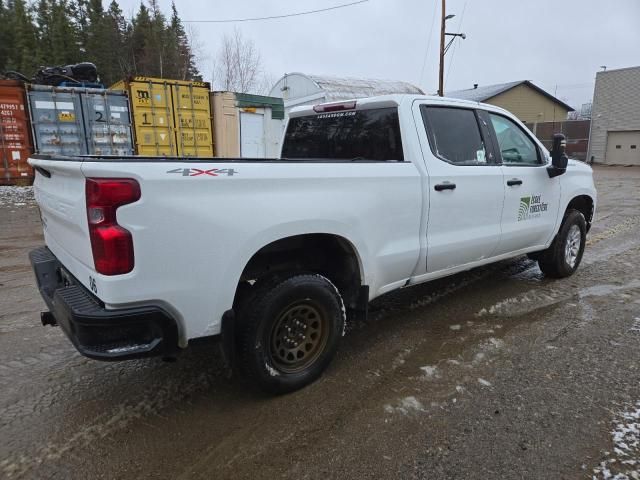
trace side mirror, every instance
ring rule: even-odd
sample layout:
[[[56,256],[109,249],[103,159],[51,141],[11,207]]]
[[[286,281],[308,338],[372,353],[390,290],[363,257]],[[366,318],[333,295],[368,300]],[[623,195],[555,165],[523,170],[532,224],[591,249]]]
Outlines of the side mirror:
[[[566,172],[568,162],[568,158],[566,154],[566,137],[562,134],[554,134],[553,138],[552,151],[551,149],[552,166],[548,167],[547,170],[550,178],[558,176]]]

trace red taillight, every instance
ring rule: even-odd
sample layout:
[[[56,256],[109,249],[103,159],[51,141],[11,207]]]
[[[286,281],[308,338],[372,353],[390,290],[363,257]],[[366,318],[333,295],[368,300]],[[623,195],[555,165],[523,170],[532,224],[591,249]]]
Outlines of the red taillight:
[[[316,105],[312,108],[316,113],[331,112],[347,110],[352,110],[356,108],[356,101],[351,101],[347,102],[343,102],[328,104],[323,104]]]
[[[106,275],[116,275],[130,272],[134,266],[134,257],[132,236],[130,232],[117,224],[116,211],[118,207],[137,201],[140,197],[140,187],[136,180],[130,179],[93,178],[86,180],[86,195],[87,213],[90,237],[95,268],[97,272]]]

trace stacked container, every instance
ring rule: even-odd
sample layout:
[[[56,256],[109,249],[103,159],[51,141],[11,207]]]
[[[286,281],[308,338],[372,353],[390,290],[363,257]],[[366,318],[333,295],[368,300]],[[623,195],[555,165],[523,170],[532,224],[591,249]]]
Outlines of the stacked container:
[[[29,155],[33,152],[28,117],[28,110],[26,106],[25,88],[22,82],[10,80],[0,80],[0,184],[29,184],[33,177],[33,172],[27,162]]]
[[[136,153],[145,156],[158,156],[213,157],[213,148],[209,92],[210,88],[208,83],[164,79],[148,77],[132,77],[113,85],[109,88],[127,90],[130,99],[135,137]]]
[[[116,92],[104,89],[56,87],[32,85],[28,92],[32,127],[37,151],[40,153],[62,155],[133,155],[133,148],[128,100],[124,92]]]

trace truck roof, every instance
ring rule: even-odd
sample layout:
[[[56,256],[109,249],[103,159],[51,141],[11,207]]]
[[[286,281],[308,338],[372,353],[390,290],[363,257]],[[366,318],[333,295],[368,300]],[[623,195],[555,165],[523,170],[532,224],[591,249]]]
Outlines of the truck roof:
[[[489,110],[505,112],[506,111],[496,106],[474,101],[431,95],[407,94],[391,94],[385,95],[320,103],[298,106],[291,109],[288,116],[293,117],[311,115],[318,113],[315,109],[332,105],[355,103],[355,110],[363,109],[399,106],[404,103],[412,103],[416,100],[425,100],[432,104],[437,105],[466,106],[474,108],[480,106]]]

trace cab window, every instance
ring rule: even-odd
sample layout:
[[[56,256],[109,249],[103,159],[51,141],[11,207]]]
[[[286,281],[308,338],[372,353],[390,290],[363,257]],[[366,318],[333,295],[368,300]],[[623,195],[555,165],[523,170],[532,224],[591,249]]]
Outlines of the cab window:
[[[427,134],[432,152],[440,159],[456,165],[486,165],[488,160],[484,142],[479,127],[475,111],[470,109],[450,107],[440,107],[422,106],[421,108],[424,122],[427,130]]]
[[[282,152],[282,157],[291,160],[322,159],[345,160],[404,161],[398,112],[397,107],[380,108],[332,112],[291,118],[285,134]]]
[[[507,118],[497,114],[489,113],[492,125],[496,134],[497,139],[502,158],[503,165],[540,165],[541,163],[539,152],[535,144],[514,122]]]

